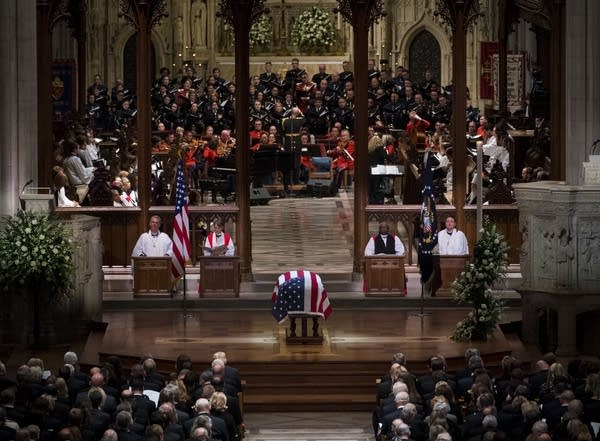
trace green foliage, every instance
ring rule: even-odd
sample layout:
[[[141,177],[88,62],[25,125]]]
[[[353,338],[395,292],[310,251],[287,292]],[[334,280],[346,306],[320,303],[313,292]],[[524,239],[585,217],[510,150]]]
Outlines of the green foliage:
[[[249,39],[250,47],[254,48],[259,47],[264,47],[269,45],[272,43],[273,31],[273,26],[271,21],[267,15],[261,15],[252,25],[249,34]]]
[[[473,339],[486,339],[493,331],[500,318],[504,305],[504,300],[493,296],[490,287],[495,283],[505,277],[508,263],[508,253],[509,247],[505,241],[503,235],[499,233],[495,225],[486,216],[481,232],[481,236],[474,249],[473,263],[466,267],[452,286],[454,299],[460,304],[469,305],[474,309],[465,318],[458,323],[451,338],[458,341],[465,341]]]
[[[28,211],[19,211],[16,216],[8,218],[5,228],[0,234],[0,286],[3,292],[23,287],[27,289],[43,287],[53,298],[69,296],[74,270],[71,244],[63,225],[56,219],[49,216]]]
[[[291,33],[291,40],[292,44],[303,50],[327,49],[335,43],[335,30],[328,12],[316,6],[312,6],[300,14],[293,25]]]

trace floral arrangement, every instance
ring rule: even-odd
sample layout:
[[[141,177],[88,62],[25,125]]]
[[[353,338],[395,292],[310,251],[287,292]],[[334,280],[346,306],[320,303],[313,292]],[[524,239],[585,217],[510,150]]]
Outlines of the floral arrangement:
[[[302,50],[312,50],[320,48],[328,48],[335,44],[335,30],[328,12],[316,6],[312,6],[300,14],[292,26],[291,35],[291,42]]]
[[[490,287],[495,283],[505,277],[508,260],[508,253],[509,247],[505,241],[503,235],[499,233],[495,225],[486,217],[484,221],[480,239],[475,246],[473,263],[467,266],[457,279],[452,286],[454,298],[459,304],[468,304],[473,308],[466,317],[457,324],[452,337],[455,341],[484,340],[490,336],[499,320],[504,307],[504,301],[492,294]]]
[[[263,14],[252,24],[249,34],[249,39],[250,47],[254,48],[264,46],[270,45],[272,41],[273,33],[273,27],[272,22],[267,15]]]
[[[0,286],[3,292],[20,286],[29,287],[43,287],[53,298],[69,296],[74,269],[71,244],[63,225],[57,220],[47,215],[35,213],[30,211],[19,211],[16,216],[8,218],[5,228],[0,234]]]

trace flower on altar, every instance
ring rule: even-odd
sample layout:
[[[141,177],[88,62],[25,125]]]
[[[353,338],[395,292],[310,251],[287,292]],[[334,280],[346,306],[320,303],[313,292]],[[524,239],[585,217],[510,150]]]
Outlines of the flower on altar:
[[[16,216],[8,218],[0,235],[0,286],[2,291],[8,291],[12,289],[20,289],[21,285],[28,287],[42,287],[53,297],[69,296],[74,271],[73,252],[70,240],[62,224],[55,218],[47,215],[26,211],[19,211]]]
[[[300,14],[292,26],[291,35],[291,43],[302,50],[312,50],[320,48],[328,48],[334,45],[335,41],[335,29],[328,12],[316,6],[312,6]]]
[[[475,244],[473,263],[469,264],[452,285],[453,296],[457,303],[471,306],[472,309],[465,318],[458,323],[453,333],[452,338],[457,341],[465,341],[473,339],[486,339],[491,335],[499,320],[504,307],[504,301],[493,294],[490,288],[505,277],[508,261],[508,253],[509,247],[505,241],[503,235],[499,233],[495,225],[486,216],[479,241]]]
[[[262,14],[252,25],[249,34],[249,41],[251,49],[252,48],[269,46],[272,42],[273,30],[273,25],[268,15]]]

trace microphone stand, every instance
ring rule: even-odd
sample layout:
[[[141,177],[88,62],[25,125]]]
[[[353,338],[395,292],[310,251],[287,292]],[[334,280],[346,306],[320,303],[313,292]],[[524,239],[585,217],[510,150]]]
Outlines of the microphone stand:
[[[424,317],[429,316],[432,314],[429,312],[425,312],[424,309],[424,284],[421,279],[421,292],[420,307],[420,311],[411,313],[410,316],[420,317],[421,319]]]

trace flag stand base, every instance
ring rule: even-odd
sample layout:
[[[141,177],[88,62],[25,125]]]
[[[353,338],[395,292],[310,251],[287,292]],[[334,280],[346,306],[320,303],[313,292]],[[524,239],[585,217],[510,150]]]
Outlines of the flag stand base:
[[[421,283],[421,300],[420,311],[411,313],[408,315],[415,317],[422,317],[420,318],[426,317],[431,315],[431,313],[429,312],[425,312],[424,309],[424,286],[422,282]]]

